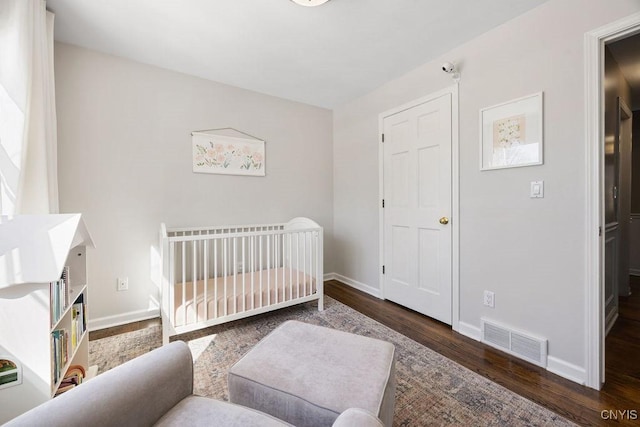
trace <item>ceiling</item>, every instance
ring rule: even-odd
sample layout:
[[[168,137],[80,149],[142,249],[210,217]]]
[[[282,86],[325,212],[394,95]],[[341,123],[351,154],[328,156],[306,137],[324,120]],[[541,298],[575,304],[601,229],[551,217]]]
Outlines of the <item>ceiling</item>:
[[[55,40],[219,82],[317,106],[332,108],[362,95],[473,38],[541,4],[546,0],[334,0],[317,7],[302,7],[288,0],[130,0],[89,1],[84,0],[47,0],[47,8],[56,13]]]

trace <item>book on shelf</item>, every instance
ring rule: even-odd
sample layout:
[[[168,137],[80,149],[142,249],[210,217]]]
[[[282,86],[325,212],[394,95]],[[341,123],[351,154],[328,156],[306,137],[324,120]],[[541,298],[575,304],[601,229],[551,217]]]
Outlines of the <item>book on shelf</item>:
[[[60,329],[51,331],[53,363],[53,382],[56,383],[60,380],[63,369],[68,360],[69,354],[69,335],[67,329]]]
[[[64,266],[63,269],[60,280],[64,285],[63,300],[63,311],[68,307],[70,303],[69,274],[69,266]]]
[[[57,396],[81,384],[86,376],[86,372],[84,368],[80,365],[71,365],[68,369],[54,395]]]
[[[56,323],[70,304],[69,267],[65,266],[59,280],[50,283],[51,323],[52,325]]]
[[[69,377],[70,378],[76,376],[83,378],[86,376],[86,372],[85,368],[81,365],[71,365],[68,369],[66,374],[65,375],[65,379]]]
[[[56,391],[54,395],[55,396],[57,396],[71,389],[76,387],[76,384],[71,384],[61,384]]]
[[[51,322],[52,325],[56,323],[59,319],[63,311],[61,294],[64,292],[64,282],[60,281],[50,282],[50,292]]]
[[[85,307],[83,294],[80,294],[72,306],[71,337],[72,348],[75,349],[86,330],[85,311]]]
[[[77,335],[78,337],[78,333],[77,320],[76,321],[77,314],[75,308],[73,308],[72,311],[71,333],[71,343],[72,349],[75,349],[77,345],[78,340]]]

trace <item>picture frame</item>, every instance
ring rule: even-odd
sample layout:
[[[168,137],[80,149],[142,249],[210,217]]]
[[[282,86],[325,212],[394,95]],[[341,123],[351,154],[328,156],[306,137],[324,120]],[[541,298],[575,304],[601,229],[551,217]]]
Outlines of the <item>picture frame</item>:
[[[543,91],[481,109],[480,114],[480,169],[484,171],[498,169],[539,165],[543,164]]]
[[[234,130],[238,134],[230,135],[226,127],[224,130],[198,131],[192,132],[192,157],[193,173],[199,173],[256,176],[265,176],[265,141]]]

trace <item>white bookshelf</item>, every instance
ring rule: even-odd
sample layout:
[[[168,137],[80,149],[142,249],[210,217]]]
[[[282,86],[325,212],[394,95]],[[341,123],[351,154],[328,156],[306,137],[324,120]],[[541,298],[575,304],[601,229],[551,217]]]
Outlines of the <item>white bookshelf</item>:
[[[25,215],[10,217],[0,217],[0,359],[9,359],[16,362],[21,373],[21,381],[0,385],[0,424],[32,408],[54,396],[67,369],[72,365],[80,365],[88,372],[88,333],[85,320],[84,333],[77,336],[76,345],[72,346],[74,303],[82,298],[84,315],[87,320],[88,294],[86,247],[93,247],[93,243],[80,214],[59,215]],[[66,265],[68,269],[69,304],[61,309],[59,318],[53,319],[54,305],[51,294],[51,283],[59,280]],[[68,335],[67,360],[60,364],[60,378],[55,378],[56,357],[54,353],[52,333],[58,330],[66,330]]]

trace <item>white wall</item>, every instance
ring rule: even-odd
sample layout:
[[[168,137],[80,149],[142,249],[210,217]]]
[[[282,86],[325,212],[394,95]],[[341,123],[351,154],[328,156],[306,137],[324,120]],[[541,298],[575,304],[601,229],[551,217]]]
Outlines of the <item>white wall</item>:
[[[156,246],[160,222],[173,226],[282,222],[296,216],[309,216],[325,228],[325,271],[331,271],[332,189],[332,111],[268,96],[59,43],[55,50],[60,200],[61,212],[82,212],[97,247],[88,251],[90,283],[90,317],[94,325],[131,320],[145,315],[152,300],[158,298],[158,292],[150,277],[150,253]],[[232,127],[266,140],[266,177],[253,177],[195,174],[191,170],[191,130]],[[116,277],[129,277],[129,292],[116,292]]]
[[[441,71],[440,64],[446,60],[456,62],[463,71],[460,87],[460,321],[472,328],[479,328],[481,315],[547,338],[553,369],[565,371],[565,375],[583,376],[585,345],[585,152],[583,36],[585,32],[640,10],[640,0],[605,1],[557,0],[551,1],[465,44],[362,97],[334,110],[334,263],[336,272],[378,290],[379,286],[378,183],[378,114],[399,105],[451,85],[451,79]],[[478,109],[544,90],[544,166],[488,171],[479,171]],[[545,180],[545,198],[529,199],[529,183],[534,180]],[[481,303],[484,289],[495,291],[496,309],[485,308]]]

